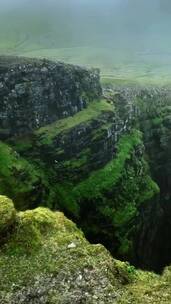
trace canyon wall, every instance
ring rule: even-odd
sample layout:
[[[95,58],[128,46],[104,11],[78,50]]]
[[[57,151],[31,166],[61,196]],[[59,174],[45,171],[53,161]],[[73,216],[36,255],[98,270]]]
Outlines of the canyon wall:
[[[157,238],[161,238],[166,214],[169,214],[170,186],[170,160],[169,156],[170,142],[170,113],[171,96],[169,88],[147,88],[136,86],[105,85],[102,90],[99,79],[99,71],[88,69],[42,60],[1,57],[0,62],[0,159],[0,194],[7,195],[14,200],[15,206],[18,210],[31,209],[41,205],[56,210],[61,210],[81,227],[90,241],[95,242],[101,242],[117,257],[130,260],[139,266],[159,270],[164,266],[164,261],[169,260],[169,252],[164,245],[171,246],[165,241],[159,243]],[[157,249],[154,258],[154,251],[156,247]],[[155,221],[157,225],[153,228]]]

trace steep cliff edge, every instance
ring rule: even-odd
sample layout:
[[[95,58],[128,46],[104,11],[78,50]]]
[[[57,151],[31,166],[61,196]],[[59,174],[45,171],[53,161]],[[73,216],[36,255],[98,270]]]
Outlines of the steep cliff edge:
[[[99,81],[99,70],[88,70],[82,68],[61,63],[56,63],[46,60],[38,60],[10,57],[0,57],[0,106],[1,110],[0,117],[0,137],[4,136],[17,135],[28,133],[35,129],[55,121],[59,119],[73,115],[87,106],[88,103],[94,99],[99,97],[101,93],[101,87]]]

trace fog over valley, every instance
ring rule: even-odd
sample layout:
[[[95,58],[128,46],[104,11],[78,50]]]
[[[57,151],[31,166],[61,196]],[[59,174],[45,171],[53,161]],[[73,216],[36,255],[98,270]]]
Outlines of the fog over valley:
[[[78,64],[85,65],[96,66],[101,68],[104,74],[117,74],[118,77],[123,76],[123,68],[127,77],[145,77],[150,74],[154,78],[159,69],[163,77],[167,77],[170,69],[171,59],[171,44],[169,31],[171,24],[171,4],[169,0],[153,0],[149,1],[145,0],[75,0],[39,0],[35,1],[31,0],[1,0],[0,5],[0,52],[5,53],[32,56],[48,57]]]

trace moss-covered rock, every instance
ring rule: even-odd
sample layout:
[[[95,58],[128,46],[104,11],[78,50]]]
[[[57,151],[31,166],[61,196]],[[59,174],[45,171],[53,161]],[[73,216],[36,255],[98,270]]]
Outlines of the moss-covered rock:
[[[12,229],[0,249],[0,303],[5,304],[68,304],[72,303],[77,304],[81,303],[90,304],[131,304],[145,304],[149,303],[162,304],[170,304],[171,298],[170,284],[171,276],[171,271],[169,266],[162,276],[147,272],[137,270],[128,263],[121,262],[112,258],[108,251],[101,245],[90,245],[76,225],[59,212],[53,212],[44,208],[38,208],[36,209],[17,213],[15,222]]]
[[[44,208],[39,208],[31,211],[21,212],[17,213],[17,221],[10,235],[3,246],[0,251],[0,303],[77,303],[83,302],[86,303],[113,303],[113,299],[119,299],[123,293],[122,288],[123,282],[129,282],[130,278],[129,272],[125,271],[119,271],[122,267],[114,260],[103,246],[99,245],[90,245],[86,240],[82,232],[70,221],[61,213],[53,212]]]
[[[16,218],[16,213],[13,202],[8,198],[5,196],[0,195],[0,234],[3,233],[8,230],[9,227],[15,222]]]

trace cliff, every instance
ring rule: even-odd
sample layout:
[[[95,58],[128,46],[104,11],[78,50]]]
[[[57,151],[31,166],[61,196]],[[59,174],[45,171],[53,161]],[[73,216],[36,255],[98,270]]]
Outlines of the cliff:
[[[27,220],[27,216],[37,216],[37,212],[43,214],[42,221],[46,220],[43,212],[54,219],[54,213],[47,211],[44,207],[64,212],[65,216],[75,221],[85,234],[86,238],[93,243],[102,243],[111,253],[114,257],[129,261],[139,267],[150,269],[160,272],[164,266],[170,263],[170,245],[169,241],[170,213],[170,160],[169,156],[170,146],[170,89],[166,88],[122,85],[116,83],[106,84],[101,87],[99,71],[43,60],[0,57],[0,122],[1,126],[0,135],[0,194],[5,195],[14,201],[15,208],[22,212],[17,215],[14,208],[12,213],[17,217],[21,215]],[[38,248],[42,248],[41,237],[35,226],[31,228],[30,236],[34,233],[38,239]],[[30,240],[28,234],[28,243],[26,237],[26,248],[32,251],[32,247],[37,246],[36,242]],[[19,231],[14,248],[10,249],[12,254],[22,242]],[[10,226],[9,236],[15,236],[15,221]],[[4,230],[1,244],[8,243],[8,236]],[[158,277],[149,276],[153,283],[158,282]],[[24,211],[40,207],[44,208],[37,211]],[[142,274],[143,278],[147,279],[148,274]],[[129,266],[129,271],[137,272]],[[53,244],[57,241],[50,238]],[[46,251],[43,246],[42,255]],[[23,292],[27,293],[28,287]],[[97,298],[93,303],[98,303]],[[86,258],[90,255],[88,251]]]
[[[77,67],[43,60],[36,60],[13,58],[1,58],[1,79],[3,79],[1,87],[1,116],[4,117],[1,130],[3,135],[0,145],[0,175],[1,179],[0,188],[1,194],[6,195],[13,199],[17,209],[22,210],[43,206],[62,211],[80,225],[90,241],[103,243],[115,256],[129,260],[134,258],[133,242],[137,233],[138,226],[136,222],[141,207],[146,201],[151,206],[151,200],[159,193],[159,188],[152,179],[145,157],[143,139],[136,122],[140,111],[133,99],[135,93],[112,89],[102,92],[98,72]],[[71,105],[82,100],[84,95],[84,107],[80,107],[74,112]],[[21,96],[17,88],[23,89],[28,83],[30,89]],[[46,90],[46,85],[53,90],[53,108],[51,104],[50,89]],[[36,115],[42,118],[36,126]],[[62,107],[69,109],[65,116]],[[25,123],[27,128],[22,128]]]

